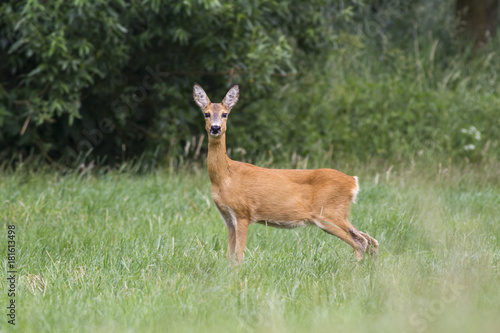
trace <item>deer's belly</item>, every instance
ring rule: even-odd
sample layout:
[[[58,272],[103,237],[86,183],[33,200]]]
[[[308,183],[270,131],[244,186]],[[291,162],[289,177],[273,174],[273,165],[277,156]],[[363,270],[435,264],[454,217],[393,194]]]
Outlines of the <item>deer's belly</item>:
[[[289,229],[296,228],[304,227],[312,223],[308,220],[293,220],[289,221],[271,220],[259,220],[261,221],[256,221],[257,223],[268,226],[279,228]]]

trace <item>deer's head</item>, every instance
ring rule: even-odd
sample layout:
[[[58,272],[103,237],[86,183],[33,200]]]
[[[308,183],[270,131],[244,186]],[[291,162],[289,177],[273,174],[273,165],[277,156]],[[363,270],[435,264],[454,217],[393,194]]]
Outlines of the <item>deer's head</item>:
[[[231,110],[237,102],[239,98],[239,86],[235,85],[229,89],[225,97],[221,103],[211,103],[207,95],[201,86],[195,83],[193,89],[193,96],[196,103],[201,109],[205,118],[207,134],[212,137],[217,138],[226,132],[226,126],[227,118]]]

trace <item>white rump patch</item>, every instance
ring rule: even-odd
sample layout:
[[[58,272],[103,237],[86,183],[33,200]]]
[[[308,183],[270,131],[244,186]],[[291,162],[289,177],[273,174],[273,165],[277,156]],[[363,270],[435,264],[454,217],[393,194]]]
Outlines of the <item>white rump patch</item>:
[[[360,189],[359,184],[358,177],[356,176],[352,177],[355,179],[356,185],[356,186],[352,191],[353,196],[352,201],[354,203],[356,202],[357,196],[359,192]]]

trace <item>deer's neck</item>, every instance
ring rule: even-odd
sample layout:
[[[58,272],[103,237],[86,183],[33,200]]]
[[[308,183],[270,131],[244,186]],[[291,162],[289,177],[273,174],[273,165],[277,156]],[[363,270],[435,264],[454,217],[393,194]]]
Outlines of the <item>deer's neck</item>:
[[[230,177],[230,167],[231,161],[226,153],[225,133],[219,138],[214,138],[209,135],[208,152],[207,161],[208,171],[210,179],[213,185],[220,185],[226,180]]]

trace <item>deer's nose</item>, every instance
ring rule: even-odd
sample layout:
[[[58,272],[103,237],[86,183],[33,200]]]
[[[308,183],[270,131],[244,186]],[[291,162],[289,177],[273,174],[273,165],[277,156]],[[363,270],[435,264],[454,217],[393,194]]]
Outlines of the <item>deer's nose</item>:
[[[217,125],[212,125],[210,129],[210,132],[212,135],[216,135],[220,133],[221,131],[221,127]]]

